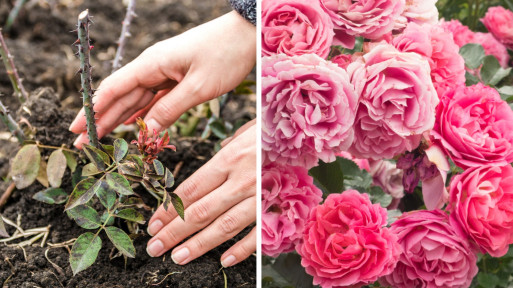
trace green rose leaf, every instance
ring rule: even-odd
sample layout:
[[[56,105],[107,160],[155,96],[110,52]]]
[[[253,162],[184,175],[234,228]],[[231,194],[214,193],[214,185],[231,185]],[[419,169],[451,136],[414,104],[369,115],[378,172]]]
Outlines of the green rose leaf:
[[[78,183],[70,196],[64,210],[68,210],[80,205],[86,204],[94,195],[101,185],[101,181],[94,178],[86,178]]]
[[[101,145],[103,149],[107,154],[108,155],[113,159],[114,159],[114,146],[112,145],[101,144]]]
[[[38,175],[41,159],[41,154],[36,144],[30,144],[22,147],[15,156],[12,162],[10,173],[15,184],[17,189],[23,189],[31,185],[36,179]]]
[[[91,207],[86,205],[81,205],[67,211],[70,213],[68,215],[75,220],[76,223],[81,227],[85,229],[95,229],[100,227],[102,223],[101,219],[97,211]]]
[[[117,196],[116,192],[112,189],[109,188],[107,183],[105,181],[101,181],[100,186],[96,191],[96,194],[101,203],[106,209],[110,211],[114,205],[116,201]]]
[[[89,163],[85,165],[82,170],[82,174],[80,174],[84,177],[93,176],[98,174],[103,172],[99,170],[98,170],[95,164],[93,163]]]
[[[128,146],[127,142],[123,139],[119,138],[121,139],[116,139],[114,142],[114,159],[116,162],[120,162],[126,155],[128,151]]]
[[[496,275],[488,273],[480,272],[477,277],[477,281],[482,287],[487,288],[492,288],[497,287],[500,281],[498,277]]]
[[[178,215],[184,220],[184,207],[183,203],[181,199],[177,194],[173,193],[170,194],[170,198],[169,196],[169,195],[166,191],[165,195],[167,195],[164,197],[169,199],[169,198]],[[165,209],[167,210],[167,208],[165,205]]]
[[[72,173],[75,172],[76,168],[78,164],[77,160],[74,154],[68,151],[63,150],[63,153],[66,158],[67,165],[70,170]]]
[[[106,165],[110,165],[110,159],[108,155],[104,152],[92,146],[88,145],[83,145],[83,150],[89,159],[96,167],[99,171],[105,171]]]
[[[175,185],[174,184],[175,180],[174,181],[174,176],[171,171],[167,168],[166,167],[165,176],[165,186],[166,188],[170,188]]]
[[[117,173],[113,172],[106,175],[106,179],[107,187],[118,193],[122,195],[130,195],[134,194],[134,193],[127,179],[123,176]]]
[[[478,44],[470,43],[472,44],[467,44],[461,47],[459,53],[463,58],[465,60],[465,64],[468,68],[473,69],[477,69],[482,63],[485,56],[485,52],[483,47],[479,44]]]
[[[117,249],[124,255],[131,258],[134,258],[136,252],[131,239],[124,231],[116,227],[112,226],[107,226],[109,227],[105,227],[105,231],[108,237]]]
[[[370,199],[373,203],[379,203],[382,207],[386,208],[392,201],[392,196],[389,196],[391,195],[385,193],[380,187],[374,186],[369,189],[369,193]]]
[[[44,203],[51,204],[62,204],[66,202],[68,195],[63,189],[59,188],[49,188],[34,194],[33,199]]]
[[[154,170],[155,168],[155,173],[160,176],[163,176],[165,172],[163,164],[158,160],[154,160],[153,162]]]
[[[101,239],[97,236],[90,232],[86,232],[78,237],[73,246],[70,255],[70,262],[72,269],[74,275],[86,269],[92,265],[95,261],[97,257],[99,250],[101,249],[102,243]]]
[[[144,216],[133,208],[128,208],[130,209],[125,209],[120,211],[116,214],[116,218],[117,217],[134,222],[141,224],[143,224],[145,223]]]
[[[511,72],[511,68],[503,69],[497,59],[497,58],[491,55],[489,55],[483,58],[483,65],[480,71],[481,78],[485,84],[490,85],[496,85]]]
[[[100,218],[102,223],[104,223],[105,226],[109,226],[114,224],[115,217],[110,216],[109,212],[107,211],[105,211]]]
[[[47,165],[47,175],[49,183],[51,186],[56,188],[60,186],[62,182],[62,178],[64,175],[67,166],[67,162],[66,157],[61,149],[53,151],[49,157]]]

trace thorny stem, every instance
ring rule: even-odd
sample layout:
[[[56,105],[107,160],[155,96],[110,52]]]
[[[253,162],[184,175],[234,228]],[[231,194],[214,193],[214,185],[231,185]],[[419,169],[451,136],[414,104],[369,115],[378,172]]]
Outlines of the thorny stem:
[[[136,15],[134,11],[135,7],[135,0],[129,0],[125,17],[122,23],[122,30],[118,42],[118,48],[113,62],[112,69],[112,74],[121,67],[121,62],[123,58],[124,51],[124,47],[126,43],[127,38],[131,36],[129,32],[130,25],[133,18]]]
[[[91,22],[89,16],[88,10],[81,12],[78,18],[78,38],[77,43],[80,61],[81,86],[82,86],[81,92],[83,99],[83,105],[86,116],[87,128],[90,145],[96,148],[100,148],[97,132],[95,121],[95,115],[93,107],[92,96],[94,92],[91,86],[92,79],[91,76],[91,72],[92,68],[89,61],[90,57],[90,52],[91,48],[89,39],[89,26]]]
[[[9,32],[11,27],[15,20],[21,8],[24,4],[27,1],[25,0],[17,0],[13,8],[10,12],[7,20],[5,25],[5,29],[8,33]]]
[[[24,134],[22,130],[19,127],[10,114],[8,110],[0,100],[0,117],[2,121],[8,128],[12,135],[16,137],[19,143],[22,144],[24,140]]]
[[[18,98],[21,103],[24,103],[28,99],[28,95],[17,72],[16,68],[14,64],[13,57],[10,53],[5,43],[2,33],[2,29],[0,27],[0,56],[1,56],[8,75],[15,92],[15,94]]]

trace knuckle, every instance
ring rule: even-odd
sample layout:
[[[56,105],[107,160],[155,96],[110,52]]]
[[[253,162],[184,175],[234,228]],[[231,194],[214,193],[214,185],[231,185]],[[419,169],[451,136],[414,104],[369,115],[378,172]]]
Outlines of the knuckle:
[[[180,240],[175,233],[173,229],[164,229],[164,233],[165,239],[162,239],[164,243],[178,243]]]
[[[208,248],[208,244],[206,240],[201,237],[195,237],[195,245],[197,249],[198,252],[199,250],[201,254],[202,251],[210,250]]]
[[[241,246],[240,244],[237,250],[238,250],[240,254],[241,255],[245,258],[247,257],[253,253],[253,249],[248,245],[244,243],[241,243]]]
[[[222,231],[226,234],[231,234],[237,231],[239,227],[239,222],[236,217],[235,217],[231,215],[224,215],[220,220],[220,224],[219,224]]]
[[[180,195],[183,201],[191,202],[192,201],[197,198],[198,192],[198,185],[195,179],[193,178],[189,178],[189,179],[185,181],[179,186],[178,191],[175,192]]]
[[[206,223],[209,219],[209,212],[207,206],[200,202],[198,202],[192,207],[190,215],[191,218],[190,221],[197,224],[202,224]]]

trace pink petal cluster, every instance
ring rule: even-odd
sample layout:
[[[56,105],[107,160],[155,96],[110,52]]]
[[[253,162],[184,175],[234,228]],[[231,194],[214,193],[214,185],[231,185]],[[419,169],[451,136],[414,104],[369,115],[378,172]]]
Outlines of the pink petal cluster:
[[[470,43],[474,43],[482,45],[485,51],[485,55],[492,55],[496,57],[503,68],[507,68],[509,64],[510,57],[508,53],[507,48],[494,37],[491,33],[472,32],[468,27],[463,25],[459,20],[443,21],[443,20],[439,23],[445,30],[452,33],[454,41],[460,48],[465,45]]]
[[[370,39],[378,39],[392,30],[398,17],[403,13],[405,5],[405,0],[357,0],[353,1],[349,0],[321,0],[324,7],[330,16],[335,26],[335,36],[336,44],[349,48],[353,48],[356,36],[360,36]]]
[[[513,50],[513,12],[501,6],[495,7],[490,7],[485,15],[481,20],[490,33],[508,48]]]
[[[502,165],[513,162],[513,111],[506,102],[502,100],[497,90],[480,84],[467,87],[462,85],[447,92],[442,98],[437,110],[437,121],[431,133],[434,139],[447,153],[455,164],[463,168],[480,166],[488,164]]]
[[[380,279],[381,285],[398,288],[459,287],[464,288],[469,287],[478,270],[476,263],[477,257],[471,250],[467,241],[456,232],[450,224],[448,215],[439,209],[431,211],[417,211],[405,213],[396,221],[392,224],[390,230],[396,235],[403,250],[396,267],[392,273]]]
[[[380,159],[391,158],[406,151],[410,151],[418,146],[424,132],[429,130],[433,127],[435,119],[435,109],[439,101],[434,87],[431,80],[429,63],[418,54],[399,51],[391,45],[382,43],[376,46],[369,52],[363,56],[363,61],[350,64],[347,69],[356,90],[360,97],[360,103],[355,122],[355,140],[348,151],[357,158]]]
[[[431,78],[439,97],[446,91],[448,87],[451,87],[465,83],[465,65],[464,60],[459,53],[459,47],[455,43],[451,34],[447,32],[440,26],[427,24],[421,25],[412,22],[408,24],[405,30],[393,40],[393,44],[399,51],[406,52],[414,52],[423,56],[428,60],[431,70]]]
[[[267,56],[283,53],[289,55],[299,55],[313,53],[318,55],[323,58],[327,57],[330,51],[334,35],[333,28],[333,24],[330,18],[321,6],[319,0],[310,1],[308,0],[267,0],[262,2],[262,55]]]
[[[262,168],[262,252],[269,256],[275,257],[279,254],[289,252],[294,250],[297,244],[301,242],[305,223],[308,218],[310,211],[322,201],[322,192],[313,183],[313,178],[308,175],[308,171],[301,167],[287,166],[283,166],[272,163]]]
[[[370,166],[370,173],[373,177],[373,185],[378,186],[382,188],[384,192],[390,195],[396,199],[401,199],[404,195],[404,188],[402,183],[403,173],[402,169],[396,169],[396,164],[389,161],[383,160],[377,160],[375,161],[371,161]]]
[[[346,72],[335,64],[327,61],[314,54],[308,54],[290,57],[282,54],[263,58],[262,63],[262,148],[266,153],[268,160],[290,165],[310,168],[316,165],[319,159],[325,162],[331,162],[335,160],[335,154],[346,149],[351,145],[353,138],[353,125],[358,98]]]
[[[510,164],[502,166],[496,166],[490,165],[472,168],[468,169],[463,173],[454,177],[450,186],[450,199],[451,223],[456,227],[460,227],[478,247],[481,252],[486,253],[486,252],[495,257],[499,257],[504,256],[507,252],[510,244],[513,244],[513,169]]]
[[[314,208],[305,227],[303,243],[298,246],[297,251],[302,257],[301,263],[309,274],[314,276],[313,284],[325,287],[358,287],[376,281],[378,277],[391,273],[395,266],[401,251],[397,241],[397,236],[385,228],[387,216],[386,210],[377,204],[372,204],[367,194],[361,194],[354,190],[348,190],[340,194],[330,194],[323,204]]]
[[[438,10],[435,3],[439,0],[407,0],[404,11],[400,17],[396,21],[395,25],[394,30],[404,29],[408,23],[413,22],[413,23],[422,24],[426,23],[429,24],[436,24],[438,21]]]

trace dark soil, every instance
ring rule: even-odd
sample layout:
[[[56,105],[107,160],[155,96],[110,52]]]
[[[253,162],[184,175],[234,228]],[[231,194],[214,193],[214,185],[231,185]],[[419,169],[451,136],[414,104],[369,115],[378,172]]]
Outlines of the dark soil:
[[[19,105],[12,96],[12,89],[4,68],[0,66],[0,100],[9,107],[17,119],[30,124],[36,140],[46,145],[71,147],[75,137],[67,129],[81,105],[79,94],[79,78],[75,75],[79,62],[73,55],[74,34],[68,32],[75,28],[77,15],[83,10],[89,7],[90,14],[94,16],[91,37],[94,42],[92,61],[95,86],[110,73],[110,68],[125,11],[122,1],[80,0],[59,0],[37,1],[27,1],[6,40],[27,90],[31,92],[31,99],[26,105],[27,109],[18,111]],[[40,247],[41,240],[23,249],[0,244],[0,286],[5,287],[225,287],[223,270],[226,274],[228,287],[256,287],[256,260],[254,256],[232,268],[221,270],[220,257],[224,251],[249,232],[248,228],[233,239],[184,266],[175,265],[171,260],[169,253],[159,258],[151,258],[146,253],[146,244],[150,237],[144,233],[134,241],[137,253],[135,258],[125,262],[122,256],[111,260],[109,256],[113,248],[108,239],[102,237],[103,245],[97,260],[93,266],[73,277],[69,262],[69,251],[65,248],[53,248],[48,251],[48,258],[61,269],[54,267],[44,255],[50,246]],[[131,27],[131,37],[126,48],[125,63],[134,58],[149,46],[221,15],[230,10],[225,0],[205,1],[188,1],[138,0],[136,10],[137,15]],[[52,225],[47,242],[55,244],[75,238],[87,231],[78,226],[63,213],[63,206],[43,204],[32,199],[33,194],[45,188],[38,183],[26,189],[14,192],[5,206],[0,211],[4,217],[14,220],[21,216],[21,228],[27,229]],[[177,152],[165,151],[159,158],[172,172],[181,161],[183,165],[175,177],[178,185],[213,156],[215,140],[200,140],[196,137],[171,140],[177,147]],[[251,118],[255,116],[254,97],[231,97],[223,113],[234,118]],[[0,176],[6,180],[10,161],[19,147],[5,132],[0,132]],[[14,1],[1,0],[0,5],[0,27],[5,21]],[[68,170],[62,186],[69,194],[73,190]],[[144,196],[143,199],[148,206],[155,207],[156,203],[153,198]],[[8,180],[0,182],[0,195],[9,185]],[[145,211],[145,216],[148,220],[152,211]],[[137,193],[146,195],[143,189],[138,188]],[[5,127],[0,122],[0,131],[6,131]],[[52,150],[44,150],[43,154],[48,155]],[[27,239],[22,239],[8,244],[17,243]],[[142,225],[140,229],[145,230],[147,225]],[[129,133],[125,137],[129,138],[134,136]],[[10,233],[15,232],[9,225]]]

